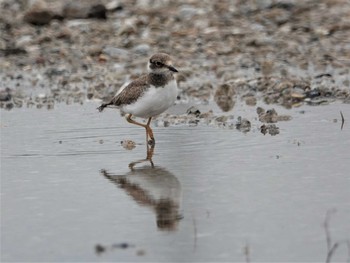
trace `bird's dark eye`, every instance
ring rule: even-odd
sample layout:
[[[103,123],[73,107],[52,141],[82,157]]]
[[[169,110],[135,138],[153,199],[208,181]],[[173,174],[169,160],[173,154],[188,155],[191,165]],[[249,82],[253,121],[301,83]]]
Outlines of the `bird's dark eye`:
[[[162,64],[162,63],[158,61],[154,63],[158,66],[161,66]]]

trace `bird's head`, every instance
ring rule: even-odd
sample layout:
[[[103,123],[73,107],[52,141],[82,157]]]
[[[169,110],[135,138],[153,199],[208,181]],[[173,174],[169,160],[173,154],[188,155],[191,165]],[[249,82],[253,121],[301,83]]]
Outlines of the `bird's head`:
[[[152,55],[148,63],[148,70],[153,73],[160,74],[171,73],[175,73],[179,71],[177,69],[173,67],[171,58],[168,54],[162,53],[158,53],[153,55]]]

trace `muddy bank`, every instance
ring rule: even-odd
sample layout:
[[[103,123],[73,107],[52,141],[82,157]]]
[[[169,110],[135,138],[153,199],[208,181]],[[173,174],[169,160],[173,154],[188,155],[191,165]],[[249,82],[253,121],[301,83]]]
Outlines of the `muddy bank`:
[[[279,104],[287,108],[296,107],[304,104],[321,105],[336,101],[350,103],[349,89],[350,40],[350,3],[346,0],[306,1],[219,1],[119,1],[77,1],[73,4],[66,1],[43,0],[31,1],[17,1],[3,0],[1,4],[0,37],[0,107],[9,110],[16,107],[54,108],[55,102],[76,103],[82,104],[87,100],[104,100],[113,96],[122,84],[135,78],[145,72],[147,58],[154,52],[163,51],[172,55],[180,72],[177,77],[180,90],[178,103],[193,101],[199,104],[215,101],[224,113],[230,111],[237,101],[243,101],[250,106],[255,106],[258,99],[268,104]]]

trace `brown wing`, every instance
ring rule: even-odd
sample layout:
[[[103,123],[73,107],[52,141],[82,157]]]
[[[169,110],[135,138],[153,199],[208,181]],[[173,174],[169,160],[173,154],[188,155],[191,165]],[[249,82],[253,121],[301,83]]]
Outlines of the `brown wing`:
[[[131,104],[137,100],[149,86],[148,81],[147,75],[144,75],[128,84],[118,95],[113,98],[110,105],[119,106]]]
[[[100,107],[96,108],[101,112],[105,108],[109,106],[121,106],[131,104],[136,101],[138,97],[140,97],[147,88],[149,88],[148,77],[147,75],[144,75],[133,81],[129,84],[117,95],[109,102],[107,103],[103,103]]]

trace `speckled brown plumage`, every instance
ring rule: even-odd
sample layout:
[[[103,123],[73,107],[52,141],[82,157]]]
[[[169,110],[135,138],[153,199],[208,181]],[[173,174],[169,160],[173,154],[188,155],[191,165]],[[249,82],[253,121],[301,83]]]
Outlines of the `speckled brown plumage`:
[[[117,95],[109,102],[107,103],[103,103],[98,109],[100,112],[106,107],[111,105],[116,106],[121,106],[126,104],[130,104],[134,103],[137,99],[137,98],[141,96],[146,89],[150,87],[149,83],[148,82],[148,77],[147,75],[143,75],[129,84]]]
[[[110,106],[115,106],[117,107],[134,103],[139,97],[141,97],[145,90],[146,90],[152,85],[156,87],[162,88],[170,81],[174,79],[174,76],[171,74],[159,74],[149,73],[148,75],[144,75],[133,81],[129,84],[117,95],[108,103],[104,103],[97,109],[101,112],[105,107]]]
[[[130,104],[136,101],[138,97],[140,97],[146,89],[150,87],[150,84],[149,84],[147,75],[143,75],[129,84],[116,96],[111,100],[111,103],[115,106],[121,106],[126,104]]]

